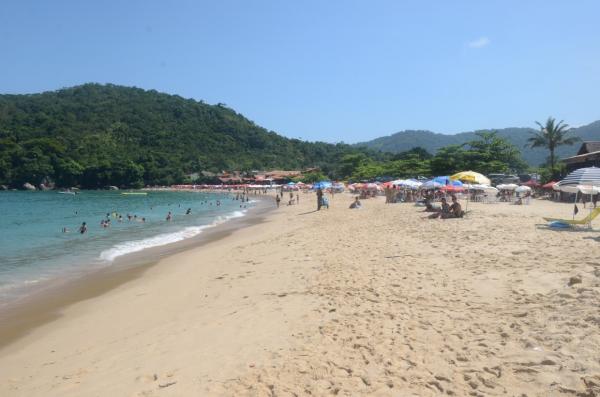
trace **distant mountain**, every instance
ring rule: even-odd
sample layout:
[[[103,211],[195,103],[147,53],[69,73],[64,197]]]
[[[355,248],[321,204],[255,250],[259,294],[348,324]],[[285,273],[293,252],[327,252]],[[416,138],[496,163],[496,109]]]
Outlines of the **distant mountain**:
[[[367,147],[376,150],[395,153],[402,152],[418,146],[425,148],[428,152],[435,153],[439,148],[453,144],[461,144],[474,139],[477,131],[460,133],[453,135],[441,134],[423,130],[406,130],[387,136],[382,137],[366,142],[357,143],[356,146]],[[537,166],[545,162],[548,155],[547,150],[540,148],[532,149],[527,147],[527,140],[531,132],[537,131],[531,128],[506,128],[497,130],[499,135],[506,139],[519,148],[525,161],[532,166]],[[579,136],[584,141],[600,141],[600,121],[596,121],[590,124],[576,128],[572,130],[573,135]],[[579,143],[572,146],[562,146],[556,151],[559,158],[571,156],[575,154],[579,148]]]

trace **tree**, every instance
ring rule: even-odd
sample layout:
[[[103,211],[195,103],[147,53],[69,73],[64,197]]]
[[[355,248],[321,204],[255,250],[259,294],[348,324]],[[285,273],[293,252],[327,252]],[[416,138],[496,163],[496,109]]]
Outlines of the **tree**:
[[[550,154],[549,159],[552,176],[556,176],[556,166],[555,151],[557,147],[564,145],[572,145],[580,139],[574,136],[569,136],[569,126],[562,120],[557,123],[555,119],[549,116],[544,126],[538,121],[534,122],[540,127],[540,132],[532,133],[532,136],[528,140],[530,148],[543,147],[548,149]]]

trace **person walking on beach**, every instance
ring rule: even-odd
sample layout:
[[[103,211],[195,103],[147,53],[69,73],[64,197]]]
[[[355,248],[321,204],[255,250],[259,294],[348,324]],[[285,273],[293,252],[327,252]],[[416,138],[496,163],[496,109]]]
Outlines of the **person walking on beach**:
[[[296,196],[296,201],[298,205],[299,203],[299,193],[297,193]]]
[[[277,207],[278,208],[279,208],[281,199],[280,200],[280,196],[277,194],[275,198],[276,203]]]
[[[322,205],[323,197],[323,192],[321,188],[319,188],[316,193],[317,197],[317,210],[320,210]]]

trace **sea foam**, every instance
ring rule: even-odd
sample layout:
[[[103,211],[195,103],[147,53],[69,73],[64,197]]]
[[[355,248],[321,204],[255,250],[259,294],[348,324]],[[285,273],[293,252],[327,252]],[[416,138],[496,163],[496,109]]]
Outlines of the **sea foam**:
[[[194,237],[200,234],[204,230],[215,226],[233,218],[238,218],[244,216],[246,212],[244,209],[243,211],[237,211],[225,216],[218,216],[213,223],[205,225],[187,227],[180,231],[169,233],[164,233],[151,237],[139,240],[129,241],[123,242],[115,245],[109,249],[101,252],[99,257],[102,261],[109,262],[114,261],[117,257],[141,251],[148,248],[170,244]]]

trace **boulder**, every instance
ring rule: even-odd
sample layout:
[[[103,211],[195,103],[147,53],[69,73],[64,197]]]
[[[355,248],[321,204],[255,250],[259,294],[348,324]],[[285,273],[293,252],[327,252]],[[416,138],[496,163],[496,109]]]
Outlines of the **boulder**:
[[[33,185],[27,182],[23,184],[23,188],[26,190],[35,191],[36,189],[37,188]]]
[[[0,185],[0,190],[7,191],[5,190],[9,190],[8,186],[6,185]]]
[[[108,186],[108,190],[118,190],[120,189],[116,186]]]
[[[569,280],[568,285],[571,286],[575,284],[583,283],[582,282],[582,277],[578,275],[574,276],[572,276]]]

